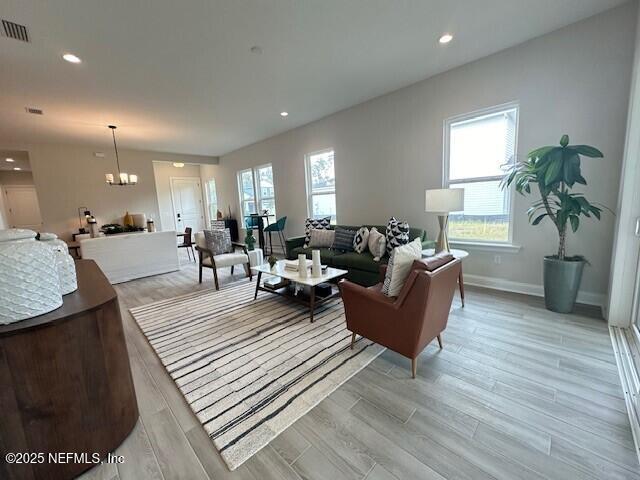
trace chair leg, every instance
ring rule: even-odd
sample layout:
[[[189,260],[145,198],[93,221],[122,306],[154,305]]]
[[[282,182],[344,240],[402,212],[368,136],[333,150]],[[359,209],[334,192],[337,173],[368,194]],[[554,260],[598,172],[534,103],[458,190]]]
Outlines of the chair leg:
[[[279,236],[281,247],[283,254],[285,251],[285,244],[284,235],[283,231],[279,231]]]
[[[203,269],[201,262],[199,265],[199,282],[201,285],[202,281],[202,277]]]
[[[272,233],[273,232],[269,231],[269,240],[270,250],[270,254],[273,255],[273,248]]]
[[[192,244],[190,247],[192,255],[193,260],[195,263],[196,259],[195,255],[195,251]]]
[[[443,346],[441,334],[438,334],[437,337],[438,342],[440,350],[441,349],[443,349]]]
[[[417,366],[417,360],[416,358],[412,358],[411,360],[412,378],[414,379],[416,378]]]
[[[351,350],[353,350],[356,338],[356,334],[354,331],[352,334],[351,340],[351,344],[350,346]]]
[[[235,274],[234,273],[234,265],[232,265],[231,268],[231,275]]]
[[[213,269],[214,275],[214,281],[216,290],[219,290],[219,285],[218,281],[217,268],[214,267]]]

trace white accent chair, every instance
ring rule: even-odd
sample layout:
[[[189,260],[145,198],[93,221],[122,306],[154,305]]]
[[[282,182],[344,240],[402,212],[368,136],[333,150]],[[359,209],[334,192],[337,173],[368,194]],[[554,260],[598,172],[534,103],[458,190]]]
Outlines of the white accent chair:
[[[218,268],[223,268],[230,267],[233,275],[235,265],[243,265],[249,279],[252,280],[252,271],[250,267],[250,258],[245,244],[234,242],[232,244],[235,249],[234,252],[215,255],[207,248],[204,232],[195,232],[195,243],[199,258],[199,283],[202,283],[202,278],[203,268],[211,268],[214,273],[214,281],[216,290],[219,290],[219,285],[217,271]]]

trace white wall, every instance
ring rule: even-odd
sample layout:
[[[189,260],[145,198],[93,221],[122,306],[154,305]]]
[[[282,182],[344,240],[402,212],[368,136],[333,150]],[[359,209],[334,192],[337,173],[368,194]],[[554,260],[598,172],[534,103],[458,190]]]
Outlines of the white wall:
[[[622,327],[628,327],[632,320],[632,311],[635,288],[638,275],[640,252],[640,237],[635,235],[635,223],[640,217],[640,61],[640,32],[636,32],[636,45],[632,86],[629,104],[629,112],[624,160],[620,180],[621,186],[617,212],[618,212],[614,245],[615,254],[612,263],[611,279],[609,289],[609,296],[608,319],[610,324]],[[640,25],[640,15],[636,24]]]
[[[33,185],[33,177],[31,172],[27,171],[0,171],[0,190],[3,190],[0,194],[0,230],[8,227],[9,223],[9,215],[7,209],[5,195],[3,187],[6,185]]]
[[[288,215],[287,235],[302,233],[306,211],[303,157],[306,153],[330,147],[335,149],[338,224],[384,223],[392,214],[415,225],[427,227],[431,239],[438,233],[435,218],[424,213],[424,189],[440,187],[442,176],[443,122],[451,116],[516,100],[520,105],[518,153],[524,155],[535,147],[558,142],[563,133],[569,134],[573,143],[586,143],[599,147],[607,157],[603,160],[586,159],[583,163],[584,175],[591,184],[584,189],[589,199],[615,208],[624,141],[627,106],[633,56],[636,6],[634,2],[544,36],[255,144],[221,157],[219,183],[229,187],[220,203],[230,203],[238,210],[238,196],[234,173],[241,169],[267,163],[273,163],[278,215]],[[465,262],[466,275],[496,278],[506,286],[540,293],[543,255],[555,253],[557,234],[550,223],[535,228],[528,224],[525,212],[533,199],[518,197],[515,202],[514,243],[523,246],[518,253],[501,255],[501,265],[494,264],[494,252],[475,250]],[[591,264],[585,271],[582,300],[601,302],[607,289],[614,223],[613,215],[605,214],[602,222],[584,222],[578,236],[570,236],[569,253],[586,255]]]
[[[95,151],[105,151],[104,147],[96,147],[80,145],[21,145],[19,149],[28,151],[34,180],[44,224],[45,231],[52,231],[68,241],[72,232],[78,229],[78,207],[85,206],[96,216],[99,224],[121,222],[124,213],[144,213],[155,220],[159,218],[159,209],[153,167],[153,161],[196,163],[216,163],[218,158],[189,155],[135,150],[119,150],[122,171],[138,174],[138,185],[124,187],[110,186],[105,183],[105,173],[115,173],[115,161],[112,151],[107,150],[105,159],[93,156]]]
[[[155,227],[159,230],[175,230],[174,214],[171,187],[171,178],[179,177],[184,178],[196,178],[200,181],[200,165],[186,164],[182,167],[174,167],[172,162],[157,162],[153,161],[153,166],[156,189],[158,201],[159,215],[159,224]],[[204,197],[203,195],[203,207],[205,206]]]

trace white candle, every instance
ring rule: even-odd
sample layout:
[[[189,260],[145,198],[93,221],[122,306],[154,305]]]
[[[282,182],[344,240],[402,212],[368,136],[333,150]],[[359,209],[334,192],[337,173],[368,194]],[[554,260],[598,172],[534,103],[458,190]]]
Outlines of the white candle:
[[[120,173],[120,183],[125,184],[129,183],[128,182],[128,174],[123,172],[124,173]]]
[[[112,184],[114,180],[114,178],[113,174],[105,174],[106,181],[108,184]]]
[[[299,254],[298,257],[298,272],[300,277],[302,278],[306,278],[307,276],[307,267],[306,260],[307,262],[306,255],[304,254]]]
[[[320,250],[315,249],[317,250],[312,250],[312,276],[317,278],[322,276],[321,261]]]
[[[129,182],[132,184],[136,184],[138,179],[136,174],[132,174],[130,175],[129,176]]]

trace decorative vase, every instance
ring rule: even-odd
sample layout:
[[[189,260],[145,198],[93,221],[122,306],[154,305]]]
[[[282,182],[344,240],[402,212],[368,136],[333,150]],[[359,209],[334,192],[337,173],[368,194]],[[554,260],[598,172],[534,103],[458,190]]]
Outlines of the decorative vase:
[[[77,290],[77,279],[74,258],[69,254],[67,244],[52,233],[41,233],[39,239],[43,243],[48,246],[54,251],[60,284],[60,288],[62,295],[66,295]]]
[[[155,227],[154,220],[152,219],[148,219],[147,222],[147,231],[150,232],[155,232]]]
[[[544,257],[544,267],[543,271],[544,287],[545,305],[547,309],[559,313],[569,313],[573,310],[579,289],[585,262],[585,260],[560,260],[551,256]]]
[[[305,254],[299,254],[298,257],[298,273],[301,278],[305,278],[308,276],[307,267],[307,259]]]
[[[270,266],[270,269],[272,273],[275,273],[277,270],[277,266],[276,268],[277,263],[277,259],[274,255],[270,255],[267,260]]]
[[[255,244],[256,240],[254,236],[253,238],[252,230],[248,229],[245,237],[244,242],[247,246],[248,251],[253,251],[255,248]]]
[[[317,250],[312,250],[312,276],[316,278],[321,277],[322,275],[321,258],[320,254],[320,250],[315,249]]]
[[[35,241],[36,233],[30,230],[12,229],[0,231],[0,299],[0,324],[8,324],[47,313],[63,305],[60,287],[60,281],[56,261],[56,257],[51,247],[42,242]]]

